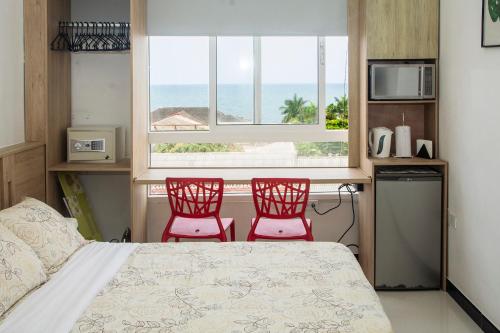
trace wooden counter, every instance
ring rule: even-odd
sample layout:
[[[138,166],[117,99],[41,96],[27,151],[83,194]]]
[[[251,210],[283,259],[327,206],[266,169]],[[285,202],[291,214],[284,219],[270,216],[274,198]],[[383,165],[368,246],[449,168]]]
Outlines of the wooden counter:
[[[249,183],[251,179],[256,177],[279,178],[309,178],[313,184],[328,183],[340,184],[344,183],[357,184],[371,184],[371,178],[359,168],[203,168],[197,169],[193,168],[189,169],[183,168],[181,169],[172,168],[168,169],[150,169],[145,173],[134,179],[134,184],[140,185],[165,184],[165,177],[210,177],[223,178],[226,184],[240,184]]]

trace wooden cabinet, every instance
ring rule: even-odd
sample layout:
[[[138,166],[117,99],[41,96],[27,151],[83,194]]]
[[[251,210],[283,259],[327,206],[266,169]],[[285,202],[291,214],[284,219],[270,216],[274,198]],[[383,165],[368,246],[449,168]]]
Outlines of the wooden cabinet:
[[[366,0],[365,6],[366,14],[367,52],[368,59],[433,59],[438,58],[439,6],[439,0]]]
[[[44,145],[36,144],[20,144],[0,151],[0,208],[3,209],[11,206],[21,201],[26,196],[32,197],[40,200],[45,201],[45,149]]]

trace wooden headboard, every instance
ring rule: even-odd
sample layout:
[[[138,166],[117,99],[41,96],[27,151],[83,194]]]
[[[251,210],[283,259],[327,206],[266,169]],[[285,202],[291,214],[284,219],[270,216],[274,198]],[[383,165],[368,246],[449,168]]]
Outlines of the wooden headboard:
[[[45,201],[45,145],[40,143],[24,143],[0,149],[0,209],[5,209],[19,202],[26,196],[32,197],[40,200]]]

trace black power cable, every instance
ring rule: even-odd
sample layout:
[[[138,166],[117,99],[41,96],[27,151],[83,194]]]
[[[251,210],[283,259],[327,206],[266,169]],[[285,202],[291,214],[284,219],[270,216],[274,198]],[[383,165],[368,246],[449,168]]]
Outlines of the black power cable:
[[[316,204],[314,203],[311,205],[316,214],[323,216],[340,207],[342,203],[342,198],[341,191],[344,187],[348,193],[349,192],[351,198],[352,216],[352,220],[351,224],[344,232],[336,242],[340,243],[347,233],[352,229],[355,224],[355,218],[356,220],[354,201],[354,195],[357,191],[351,188],[351,184],[343,184],[338,187],[338,195],[339,201],[337,205],[323,212],[319,212],[316,207]],[[358,244],[350,244],[346,247],[355,247],[359,248]]]

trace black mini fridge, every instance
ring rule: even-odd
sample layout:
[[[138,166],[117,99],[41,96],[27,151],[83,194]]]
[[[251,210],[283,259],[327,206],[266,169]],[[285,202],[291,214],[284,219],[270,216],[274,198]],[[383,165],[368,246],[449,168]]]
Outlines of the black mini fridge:
[[[441,285],[442,203],[442,174],[434,169],[426,167],[407,168],[397,167],[378,168],[376,173],[375,222],[375,287],[379,290],[422,290],[439,289]]]

